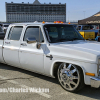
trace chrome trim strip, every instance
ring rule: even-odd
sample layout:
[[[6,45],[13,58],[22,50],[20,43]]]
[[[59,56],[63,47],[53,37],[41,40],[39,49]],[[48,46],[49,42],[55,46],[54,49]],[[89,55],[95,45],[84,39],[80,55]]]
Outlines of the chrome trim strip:
[[[7,47],[9,46],[4,46],[4,49],[8,50],[19,51],[19,47],[13,47],[11,46]]]

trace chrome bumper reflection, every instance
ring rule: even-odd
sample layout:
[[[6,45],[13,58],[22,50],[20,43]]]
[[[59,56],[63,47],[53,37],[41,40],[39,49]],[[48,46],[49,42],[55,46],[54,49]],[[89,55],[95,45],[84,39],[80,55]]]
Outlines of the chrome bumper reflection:
[[[100,77],[90,77],[91,85],[91,87],[98,88],[100,87]]]

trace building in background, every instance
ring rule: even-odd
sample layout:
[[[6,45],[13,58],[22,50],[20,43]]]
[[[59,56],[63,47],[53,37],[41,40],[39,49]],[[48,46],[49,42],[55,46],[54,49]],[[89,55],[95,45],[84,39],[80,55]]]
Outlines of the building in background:
[[[37,0],[35,0],[33,4],[27,3],[27,4],[23,2],[21,3],[12,3],[14,2],[8,3],[7,2],[5,3],[6,9],[6,21],[9,22],[32,22],[36,21],[40,22],[45,21],[47,22],[60,21],[66,22],[66,3],[64,4],[58,3],[60,4],[50,4],[52,3],[46,4],[47,3],[42,4]]]

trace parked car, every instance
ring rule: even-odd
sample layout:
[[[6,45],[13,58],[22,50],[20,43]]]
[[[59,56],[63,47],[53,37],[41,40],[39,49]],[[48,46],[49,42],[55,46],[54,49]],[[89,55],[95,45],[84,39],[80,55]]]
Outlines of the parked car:
[[[3,24],[2,27],[4,32],[6,33],[7,27],[8,29],[9,24]]]
[[[2,23],[0,23],[0,26],[2,26]]]
[[[0,39],[4,39],[5,35],[5,34],[1,26],[0,27]]]
[[[94,27],[91,25],[79,25],[78,24],[77,29],[83,37],[85,39],[95,39],[98,33],[98,30],[94,30]]]
[[[90,41],[86,41],[74,27],[73,25],[69,25],[61,23],[44,23],[46,22],[40,23],[37,22],[33,23],[27,23],[11,24],[8,28],[5,37],[4,41],[0,39],[0,62],[3,63],[17,67],[31,71],[55,78],[56,77],[57,77],[59,84],[66,90],[71,92],[75,92],[78,91],[84,87],[84,84],[89,85],[93,86],[91,87],[99,88],[100,84],[100,43],[94,42],[96,43],[94,43]]]

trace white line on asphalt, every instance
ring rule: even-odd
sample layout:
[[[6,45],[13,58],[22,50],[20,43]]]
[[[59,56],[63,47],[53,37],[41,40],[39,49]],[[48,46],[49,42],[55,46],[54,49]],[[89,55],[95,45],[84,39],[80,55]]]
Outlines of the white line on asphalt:
[[[72,100],[75,100],[73,97]]]
[[[11,80],[7,80],[8,78],[1,76],[0,77],[0,78],[14,84],[19,86],[23,88],[32,88],[28,86],[27,86],[23,84],[21,84],[15,81]],[[36,93],[47,98],[51,98],[52,96],[45,93],[39,92],[34,92]]]
[[[68,93],[69,92],[65,92],[60,94],[58,95],[67,95]]]

